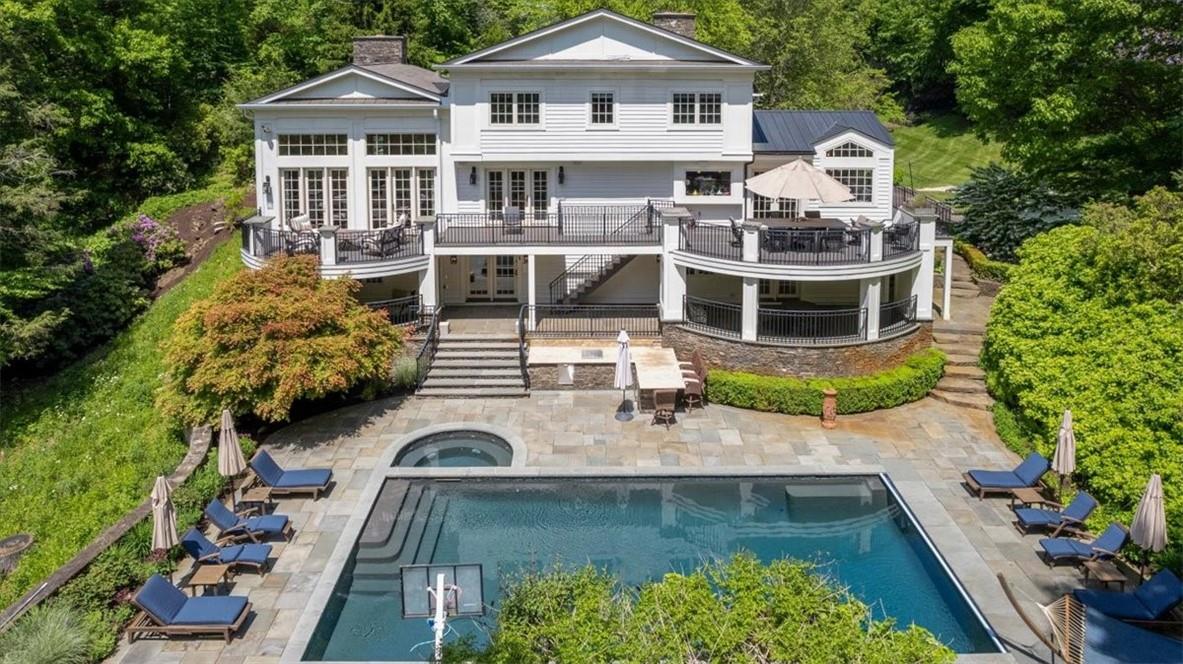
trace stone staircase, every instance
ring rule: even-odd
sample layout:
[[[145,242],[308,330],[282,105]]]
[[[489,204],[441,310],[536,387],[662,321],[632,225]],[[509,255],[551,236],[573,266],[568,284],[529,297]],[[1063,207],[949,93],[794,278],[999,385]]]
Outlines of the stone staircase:
[[[934,345],[948,356],[944,374],[930,394],[934,398],[954,405],[988,411],[994,402],[986,390],[984,373],[978,364],[984,332],[976,327],[938,322],[933,331]]]
[[[954,254],[952,261],[953,275],[951,281],[950,295],[953,297],[966,299],[979,297],[981,293],[979,286],[970,277],[971,272],[967,262],[959,254]]]
[[[423,384],[417,393],[419,396],[472,398],[501,397],[522,397],[528,394],[520,369],[518,337],[511,335],[449,334],[440,338],[436,355]]]

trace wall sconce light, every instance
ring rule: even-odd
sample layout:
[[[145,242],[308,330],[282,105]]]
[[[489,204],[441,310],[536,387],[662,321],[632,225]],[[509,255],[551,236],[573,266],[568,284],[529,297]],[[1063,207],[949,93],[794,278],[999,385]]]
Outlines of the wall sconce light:
[[[560,165],[558,172],[558,180],[559,184],[565,184],[565,174],[564,167]]]
[[[475,166],[473,166],[470,171],[469,180],[470,185],[476,185],[477,179],[477,170]]]
[[[454,265],[458,264],[458,256],[454,255],[449,257],[449,264]]]
[[[271,199],[272,192],[271,179],[268,174],[263,181],[263,191],[265,198]]]

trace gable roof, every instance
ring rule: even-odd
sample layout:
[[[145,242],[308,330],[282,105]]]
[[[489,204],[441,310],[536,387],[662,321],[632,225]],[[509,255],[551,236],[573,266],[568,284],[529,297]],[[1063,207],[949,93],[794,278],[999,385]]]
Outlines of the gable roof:
[[[701,52],[706,60],[711,61],[723,60],[722,64],[745,67],[768,68],[765,65],[660,27],[631,18],[606,9],[601,8],[540,28],[503,42],[447,61],[434,67],[439,68],[449,68],[480,64],[521,64],[521,60],[499,60],[476,62],[507,49],[541,39],[568,28],[595,20],[611,20],[642,30]],[[604,64],[616,64],[604,60]],[[596,61],[582,61],[588,64]]]
[[[252,109],[297,103],[303,106],[315,102],[340,105],[357,104],[380,104],[385,103],[394,105],[432,103],[439,103],[441,97],[447,95],[448,81],[433,71],[406,64],[388,64],[360,65],[350,64],[240,105],[239,108]],[[327,98],[320,99],[307,97],[288,99],[292,96],[309,89],[350,75],[361,76],[404,93],[410,94],[411,98],[400,96],[369,98]]]
[[[889,147],[894,145],[891,134],[872,111],[858,110],[830,111],[800,110],[755,110],[753,120],[753,151],[757,153],[788,153],[813,154],[815,145],[828,139],[849,131],[857,132],[872,140]]]

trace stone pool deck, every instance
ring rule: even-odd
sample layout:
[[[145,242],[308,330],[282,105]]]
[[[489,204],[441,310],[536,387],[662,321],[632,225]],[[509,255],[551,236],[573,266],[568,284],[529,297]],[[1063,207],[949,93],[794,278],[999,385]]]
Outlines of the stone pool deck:
[[[364,404],[309,419],[275,433],[265,443],[283,465],[333,467],[336,484],[328,495],[317,501],[299,498],[278,500],[276,511],[291,516],[297,533],[291,543],[275,543],[274,566],[267,575],[242,574],[232,579],[231,594],[249,596],[256,614],[232,643],[211,639],[142,640],[128,646],[125,639],[109,661],[125,664],[158,663],[260,664],[298,659],[299,652],[284,652],[351,515],[369,509],[359,501],[382,454],[406,433],[448,421],[496,424],[520,435],[529,449],[526,471],[594,475],[609,469],[639,473],[773,472],[886,472],[988,620],[1012,650],[1008,655],[962,657],[967,662],[1048,661],[1048,654],[1008,605],[993,574],[1002,571],[1023,596],[1045,603],[1083,582],[1073,568],[1048,568],[1036,555],[1038,536],[1020,536],[1011,524],[1008,499],[977,500],[959,484],[965,469],[1013,467],[1018,460],[995,437],[989,414],[928,399],[887,411],[840,418],[837,429],[823,430],[816,418],[764,414],[715,405],[680,416],[674,427],[652,426],[644,414],[625,424],[613,418],[620,397],[618,392],[536,392],[527,399],[390,399]]]

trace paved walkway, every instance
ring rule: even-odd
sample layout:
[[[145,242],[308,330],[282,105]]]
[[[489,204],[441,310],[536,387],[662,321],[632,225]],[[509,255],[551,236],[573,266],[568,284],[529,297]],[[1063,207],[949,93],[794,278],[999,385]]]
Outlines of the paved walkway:
[[[757,413],[719,406],[680,415],[674,427],[650,426],[646,416],[623,424],[613,418],[620,396],[614,392],[537,392],[527,399],[456,400],[411,398],[378,401],[322,415],[281,430],[266,441],[283,464],[333,467],[337,485],[321,500],[291,499],[280,501],[277,511],[292,516],[297,534],[291,543],[275,545],[274,569],[263,578],[247,573],[234,579],[232,594],[248,595],[256,613],[239,638],[226,645],[217,640],[148,640],[122,646],[111,661],[240,664],[278,662],[350,514],[369,508],[357,502],[382,452],[403,434],[434,424],[467,420],[500,425],[518,433],[528,446],[528,466],[548,468],[621,467],[635,468],[792,467],[799,473],[813,468],[821,472],[882,470],[889,473],[934,541],[1002,637],[1028,649],[1037,643],[1004,600],[992,573],[1001,571],[1028,597],[1045,602],[1081,583],[1074,570],[1048,568],[1035,556],[1036,536],[1020,537],[1011,525],[1006,499],[976,500],[959,485],[961,471],[975,467],[1011,467],[1017,459],[996,440],[988,413],[955,407],[928,398],[890,411],[841,418],[837,429],[823,430],[816,418]]]

